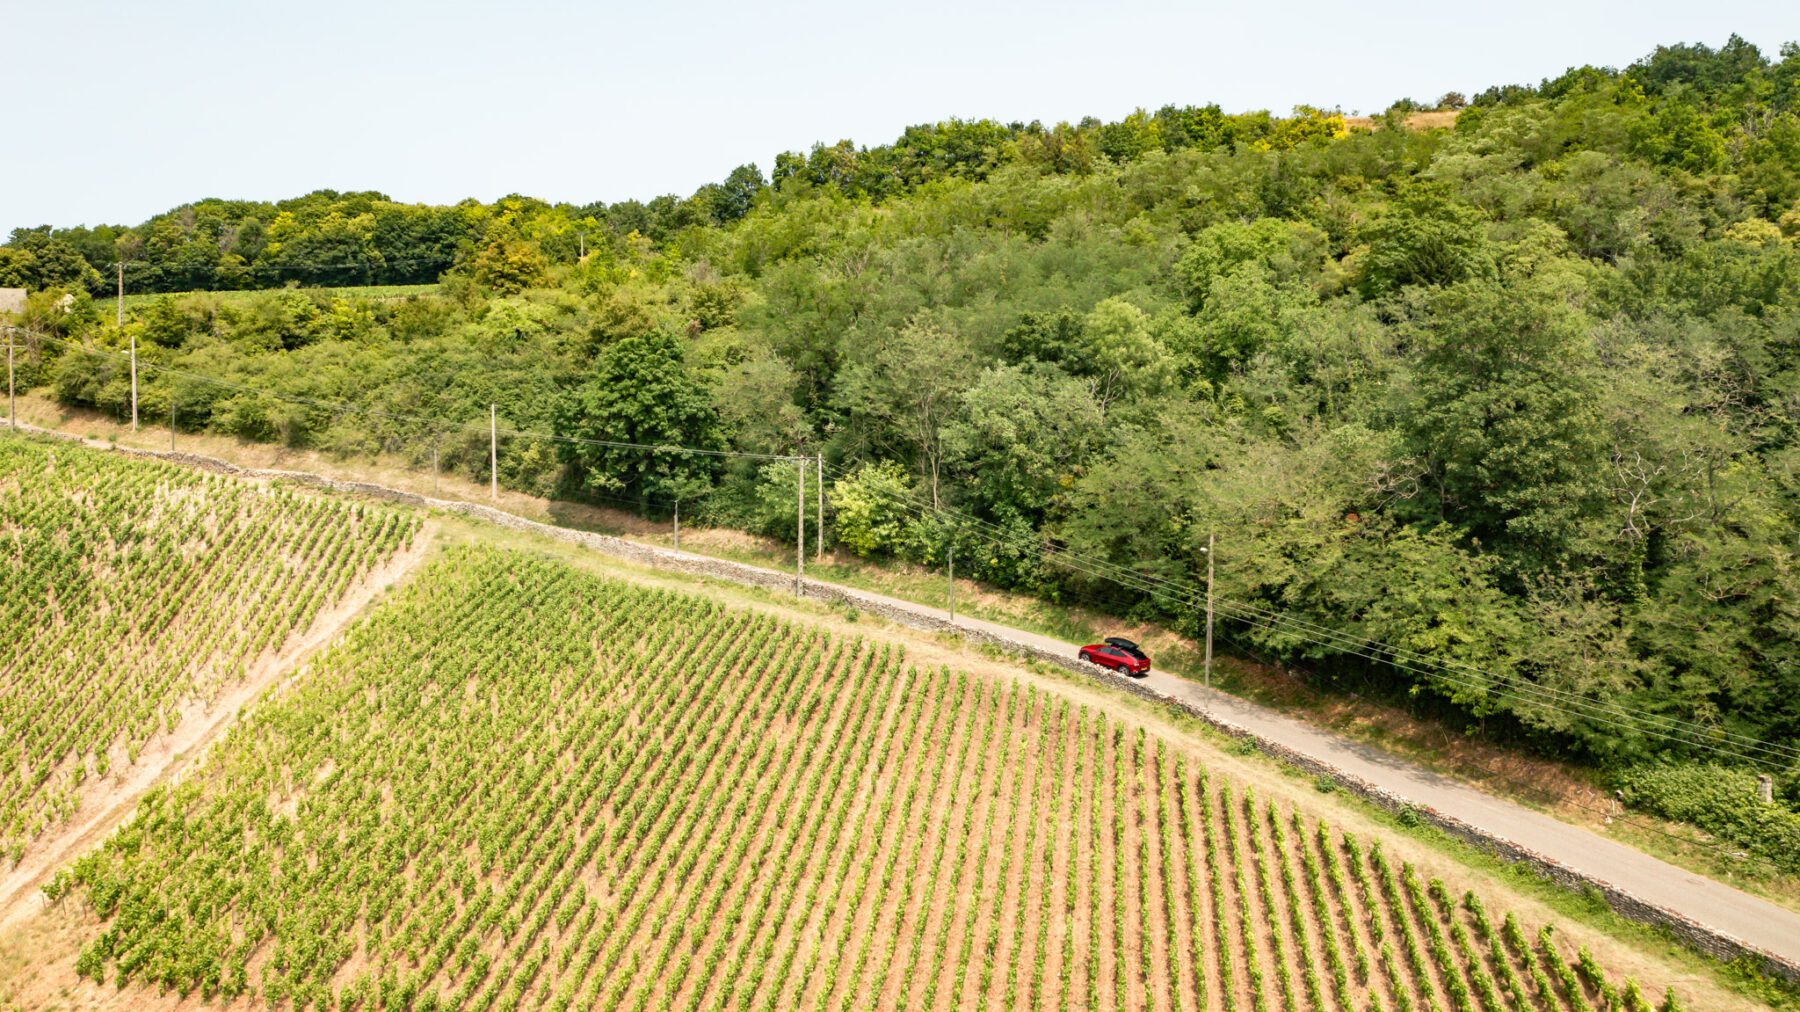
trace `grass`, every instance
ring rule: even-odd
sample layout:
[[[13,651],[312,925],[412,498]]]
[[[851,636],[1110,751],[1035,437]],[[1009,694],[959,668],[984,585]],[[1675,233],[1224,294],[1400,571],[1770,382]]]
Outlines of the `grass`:
[[[86,898],[94,913],[77,970],[105,989],[154,986],[213,998],[244,994],[333,1008],[418,993],[463,1008],[570,1002],[579,1007],[992,1007],[1008,981],[1051,1005],[1184,1008],[1196,997],[1169,968],[1193,951],[1203,967],[1264,941],[1270,975],[1232,985],[1240,1007],[1320,993],[1319,968],[1305,937],[1334,945],[1358,920],[1342,896],[1295,884],[1306,862],[1364,862],[1337,829],[1223,770],[1197,765],[1163,738],[1028,683],[912,664],[893,645],[579,572],[540,555],[484,546],[448,548],[307,669],[291,690],[255,709],[177,790],[145,796],[134,832],[85,858],[52,891]],[[1198,894],[1204,839],[1222,836],[1242,929],[1222,954],[1200,928],[1211,919],[1180,898]],[[1428,995],[1478,969],[1440,946],[1381,977],[1338,984],[1356,1009],[1386,988]],[[1467,920],[1460,911],[1406,903],[1389,882],[1380,915],[1436,936]],[[1363,834],[1369,871],[1408,883],[1437,876]],[[1074,819],[1086,824],[1086,842],[1030,859]],[[1075,937],[1069,976],[1041,941]],[[1574,962],[1574,943],[1560,933],[1543,958]],[[279,957],[253,973],[251,959],[272,945]],[[1185,804],[1195,825],[1170,824]]]
[[[1618,819],[1599,770],[1527,754],[1480,738],[1464,728],[1409,711],[1406,704],[1318,690],[1292,670],[1230,654],[1228,638],[1213,670],[1213,686],[1384,750],[1439,773],[1468,781],[1489,792],[1627,843],[1672,864],[1704,874],[1788,908],[1800,911],[1800,878],[1748,857],[1693,827],[1637,812]],[[1126,621],[1082,605],[1056,603],[958,578],[957,614],[992,621],[1069,642],[1092,642],[1105,635],[1125,634],[1148,646],[1161,670],[1198,682],[1202,665],[1198,645],[1162,626]],[[255,466],[277,466],[374,481],[432,495],[433,481],[396,457],[367,462],[334,460],[319,454],[207,435],[182,433],[180,448]],[[946,574],[905,563],[865,560],[833,551],[820,560],[808,549],[808,576],[943,609],[949,601]],[[618,510],[540,499],[503,489],[499,506],[522,516],[567,527],[667,545],[673,543],[668,526]],[[148,426],[134,441],[124,426],[104,416],[64,408],[41,396],[32,393],[20,398],[20,416],[29,422],[155,449],[166,448],[167,430]],[[786,571],[793,566],[793,546],[744,533],[683,526],[683,550]],[[446,474],[438,493],[446,497],[486,503],[487,486]]]
[[[1195,979],[1139,973],[1139,967],[1165,967],[1170,953],[1203,947],[1198,963],[1210,972],[1220,962],[1197,899],[1210,891],[1195,878],[1195,887],[1163,890],[1147,869],[1161,868],[1159,874],[1204,876],[1197,859],[1204,836],[1179,825],[1160,833],[1158,829],[1180,814],[1176,792],[1184,752],[1193,770],[1207,769],[1214,784],[1231,786],[1237,813],[1225,820],[1241,873],[1220,884],[1226,895],[1245,882],[1244,889],[1282,888],[1280,894],[1246,896],[1247,922],[1239,927],[1271,939],[1277,920],[1304,930],[1315,948],[1284,943],[1264,954],[1261,1003],[1248,990],[1259,986],[1240,976],[1230,985],[1242,1008],[1279,1003],[1283,987],[1299,990],[1316,986],[1308,981],[1340,926],[1344,953],[1361,930],[1326,896],[1327,913],[1311,920],[1311,904],[1295,904],[1286,874],[1304,878],[1303,855],[1296,848],[1321,816],[1332,821],[1332,829],[1354,830],[1362,842],[1384,837],[1393,867],[1413,865],[1421,882],[1444,878],[1455,896],[1468,887],[1487,897],[1497,918],[1509,907],[1527,924],[1527,936],[1551,916],[1566,922],[1557,934],[1560,959],[1574,963],[1575,949],[1589,926],[1629,944],[1606,946],[1589,931],[1584,938],[1604,964],[1635,977],[1659,994],[1664,982],[1702,1003],[1689,1007],[1736,1008],[1741,1003],[1720,990],[1728,987],[1736,996],[1777,1004],[1785,999],[1771,985],[1743,968],[1720,967],[1551,883],[1518,876],[1517,869],[1406,819],[1388,815],[1342,793],[1324,795],[1314,789],[1310,778],[1187,716],[1043,665],[1033,665],[1042,679],[1058,682],[1068,691],[1014,691],[992,681],[997,665],[982,666],[978,658],[987,654],[962,644],[947,644],[975,659],[951,666],[976,671],[967,684],[990,683],[987,689],[964,689],[983,701],[980,708],[959,705],[949,697],[955,683],[943,681],[933,660],[917,662],[921,692],[898,696],[892,706],[916,708],[913,718],[879,719],[885,713],[901,714],[888,706],[869,706],[869,730],[888,735],[885,746],[868,751],[875,781],[887,787],[871,794],[818,792],[816,805],[789,812],[764,824],[786,832],[806,833],[818,807],[828,820],[822,825],[828,835],[836,812],[851,818],[837,839],[845,842],[829,846],[820,837],[813,857],[787,878],[717,878],[732,873],[714,861],[713,850],[651,847],[642,849],[662,867],[689,868],[712,891],[698,896],[677,887],[637,894],[650,913],[598,906],[588,915],[578,876],[573,886],[552,866],[539,867],[531,858],[515,864],[513,851],[535,851],[537,845],[495,823],[491,814],[483,824],[489,828],[474,834],[484,855],[499,847],[499,865],[483,867],[495,879],[493,889],[476,882],[474,897],[513,898],[505,911],[496,910],[497,932],[490,928],[462,974],[449,972],[435,979],[438,993],[506,1003],[516,984],[524,998],[553,998],[566,990],[594,1005],[629,1005],[671,999],[678,1008],[721,996],[719,985],[704,983],[722,965],[762,968],[747,979],[748,997],[780,1007],[935,1005],[953,1002],[972,988],[983,1004],[1013,1004],[1005,989],[1012,980],[1022,995],[1097,1000],[1103,1007],[1122,994],[1127,1003],[1155,1001],[1157,1007],[1188,1008],[1194,996]],[[395,592],[414,604],[440,602],[427,610],[408,606],[386,629],[367,630],[348,638],[343,658],[318,660],[289,696],[251,727],[238,733],[192,780],[198,793],[182,803],[198,827],[203,821],[219,831],[200,834],[210,842],[192,858],[165,834],[189,832],[158,817],[141,822],[156,838],[143,839],[128,855],[114,855],[94,869],[100,880],[132,890],[134,916],[128,931],[121,920],[100,921],[80,912],[87,904],[62,905],[63,915],[76,924],[78,947],[104,933],[118,943],[95,950],[86,965],[107,977],[106,985],[77,984],[68,993],[75,1000],[111,995],[157,1005],[154,994],[140,986],[119,992],[116,985],[121,964],[110,961],[123,952],[139,982],[159,979],[180,988],[192,962],[143,962],[135,953],[182,952],[203,962],[225,953],[254,951],[249,939],[228,930],[216,951],[195,940],[204,940],[208,925],[181,921],[209,908],[206,904],[162,908],[167,895],[218,896],[233,890],[218,877],[260,868],[279,875],[330,877],[371,863],[356,860],[269,864],[214,861],[218,848],[241,846],[231,829],[229,797],[257,805],[269,797],[280,818],[306,820],[294,843],[304,842],[307,851],[365,844],[386,823],[371,822],[355,835],[328,831],[332,819],[354,821],[367,815],[355,794],[355,784],[369,778],[346,776],[355,743],[382,742],[393,735],[416,734],[416,725],[435,719],[419,701],[435,690],[431,670],[444,686],[463,686],[462,677],[493,679],[492,670],[519,665],[508,647],[514,637],[485,635],[480,628],[469,636],[460,625],[431,620],[436,608],[477,616],[482,628],[513,630],[519,643],[552,667],[527,663],[505,692],[471,697],[511,708],[513,692],[522,692],[564,663],[554,648],[560,637],[580,652],[602,621],[616,621],[609,608],[593,621],[554,623],[555,595],[541,581],[566,563],[595,574],[610,570],[590,587],[611,584],[631,566],[558,542],[445,515],[446,541],[485,555],[507,545],[503,579],[486,580],[491,595],[415,586]],[[304,900],[318,917],[281,918],[281,939],[288,954],[281,987],[292,985],[291,998],[322,999],[321,989],[358,985],[378,990],[387,980],[404,987],[413,956],[430,958],[439,947],[427,920],[398,913],[429,898],[423,880],[407,876],[396,900],[390,888],[369,879],[321,882],[318,890],[292,889],[290,897],[324,897]],[[776,618],[799,637],[826,635],[817,648],[796,655],[812,659],[830,655],[829,643],[884,636],[887,623],[875,619],[831,630],[830,622],[846,622],[841,610],[786,595],[655,570],[630,577],[636,583],[686,589],[679,595],[651,592],[660,603],[624,626],[647,631],[675,606],[675,600],[699,592],[740,602],[764,602],[793,616]],[[381,942],[381,958],[401,968],[397,979],[359,954],[341,974],[325,975],[335,931],[316,928],[329,917],[354,917],[358,897],[379,899],[391,912],[389,920],[356,926],[348,937]],[[521,736],[581,729],[583,714],[600,719],[631,695],[588,694],[571,687],[558,688],[518,731]],[[822,678],[802,666],[803,685],[794,695],[813,713],[849,714],[854,696],[838,677]],[[410,779],[443,777],[446,762],[454,766],[454,751],[435,752],[417,775],[378,778],[395,787],[395,804],[412,813],[433,810],[425,795],[399,786]],[[742,692],[733,679],[664,677],[672,673],[663,666],[630,678],[649,678],[645,691]],[[520,761],[491,764],[500,769],[540,769],[554,777],[539,788],[544,791],[572,772],[562,762],[544,766],[544,757],[562,754],[554,741],[525,741]],[[374,677],[383,665],[362,663],[387,650],[423,651],[434,663],[394,667],[390,682],[353,680]],[[1274,800],[1285,820],[1296,807],[1306,819],[1306,834],[1289,831],[1285,846],[1267,818],[1267,803]],[[351,679],[346,689],[373,689],[377,696],[349,690],[334,706],[311,698],[316,680]],[[770,733],[747,736],[745,742],[772,741],[777,748],[809,725],[778,718]],[[706,755],[705,751],[623,747],[620,761]],[[961,769],[970,782],[949,811],[927,803],[938,783],[947,793]],[[389,701],[370,713],[383,724],[384,734],[350,733],[363,718],[356,712],[369,697]],[[231,985],[255,989],[263,979],[227,958],[220,967]],[[594,966],[617,966],[622,958],[625,969],[584,974],[579,970],[589,938],[604,942]],[[428,846],[408,868],[434,869],[441,876],[455,873],[454,854],[448,866]],[[621,885],[634,866],[606,865],[598,897],[618,895],[607,883]],[[587,846],[581,829],[536,835],[554,858],[558,839]],[[364,760],[381,767],[423,750],[384,747]],[[933,721],[954,731],[959,757],[952,761],[951,749],[933,747]],[[743,713],[753,723],[762,698],[754,693],[720,713]],[[888,966],[912,960],[923,974],[916,985],[910,976],[889,977]],[[750,867],[789,875],[785,862],[756,863],[754,855],[767,851],[758,838],[751,855]],[[1473,929],[1465,914],[1453,910],[1438,922],[1444,929]],[[921,817],[917,833],[904,813],[909,785],[918,786],[914,811]],[[1350,982],[1349,1006],[1361,1009],[1370,983]],[[481,748],[513,747],[507,735],[476,735]],[[685,726],[700,723],[705,710],[675,707]],[[1197,805],[1195,816],[1206,821],[1222,815],[1218,803]],[[1093,858],[1061,854],[1056,847],[1089,847],[1091,823]],[[1069,906],[1060,889],[1104,898]],[[1392,968],[1404,981],[1415,979],[1410,960],[1396,960]],[[335,754],[320,775],[307,775],[307,762]],[[1434,867],[1421,853],[1448,855],[1456,868]],[[790,949],[793,925],[816,949]],[[1090,768],[1078,778],[1063,764],[1085,756]],[[461,945],[445,946],[444,967],[463,957]],[[1076,734],[1075,710],[1087,713],[1088,736]],[[421,692],[401,691],[402,679],[426,679]],[[985,714],[974,748],[969,727],[975,713]],[[317,743],[312,756],[291,751],[301,739]],[[613,812],[643,811],[622,798],[610,806]],[[659,910],[675,914],[694,908],[699,919],[677,916],[659,921]],[[414,707],[419,719],[388,713],[389,707]],[[1084,824],[1080,836],[1064,836],[1057,826]],[[741,781],[754,790],[756,776],[724,776],[721,781]],[[968,845],[960,832],[947,836],[943,826],[968,826]],[[656,792],[654,805],[682,796],[680,792]],[[802,921],[796,899],[819,913]],[[1104,946],[1105,958],[1089,960],[1089,945]],[[456,898],[433,909],[445,910],[454,924]],[[451,634],[476,645],[449,649]],[[923,648],[908,646],[906,656],[931,658]],[[730,836],[718,845],[729,854],[737,852]],[[913,633],[912,643],[936,643],[935,638]],[[1441,916],[1415,903],[1419,918]],[[1242,803],[1254,791],[1257,803],[1248,813]],[[1168,764],[1163,762],[1161,741],[1172,746]],[[688,806],[697,813],[717,809],[716,805]],[[1201,981],[1212,989],[1227,986],[1223,980]],[[179,919],[167,927],[155,911]],[[1064,950],[1074,969],[1063,976]],[[229,763],[232,776],[211,776]],[[479,609],[455,602],[487,600]],[[348,895],[348,909],[329,897]],[[835,741],[829,729],[815,741]],[[650,740],[674,742],[659,731]],[[639,929],[616,941],[634,922]],[[1655,957],[1639,961],[1632,949]],[[1463,868],[1476,868],[1479,875],[1463,876]],[[1044,734],[1064,727],[1071,735]],[[1086,811],[1089,815],[1065,816],[1064,811]],[[924,911],[942,908],[942,919]],[[53,1007],[28,1001],[20,1007]],[[517,596],[511,588],[535,588]],[[570,748],[580,747],[579,736],[570,739]],[[61,966],[73,966],[73,950]]]

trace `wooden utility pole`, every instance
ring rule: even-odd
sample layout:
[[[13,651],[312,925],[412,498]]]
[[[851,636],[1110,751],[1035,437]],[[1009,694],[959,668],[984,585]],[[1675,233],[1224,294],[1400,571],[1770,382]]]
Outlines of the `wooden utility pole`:
[[[137,433],[139,412],[138,407],[138,384],[137,353],[135,333],[131,336],[130,349],[132,424],[132,431]]]
[[[1206,587],[1206,622],[1204,656],[1204,686],[1210,693],[1210,676],[1212,665],[1214,617],[1214,595],[1213,591],[1215,534],[1209,534],[1207,553],[1208,561]]]
[[[497,503],[497,408],[495,404],[490,403],[490,489],[491,499]]]
[[[176,449],[176,401],[173,392],[171,391],[169,422],[170,453],[173,453]]]
[[[948,604],[949,619],[951,623],[955,624],[955,588],[954,553],[954,545],[950,545],[948,552],[948,581],[949,585]]]
[[[816,456],[817,507],[815,531],[816,539],[816,546],[815,550],[817,560],[822,564],[824,548],[824,525],[823,510],[824,502],[823,459],[821,453]]]
[[[123,260],[117,262],[117,266],[116,325],[122,328],[124,315],[123,310],[124,283],[123,278]]]
[[[439,496],[439,446],[436,438],[434,437],[432,449],[433,493],[434,498]]]
[[[679,511],[680,501],[676,500],[674,504],[673,525],[673,547],[678,551],[680,547],[680,528]]]
[[[7,361],[9,408],[9,427],[16,429],[17,425],[16,416],[16,402],[14,382],[14,345],[16,328],[7,327]]]
[[[796,596],[803,596],[805,533],[805,493],[806,459],[802,456],[797,456],[795,460],[797,467],[797,538],[795,592]]]

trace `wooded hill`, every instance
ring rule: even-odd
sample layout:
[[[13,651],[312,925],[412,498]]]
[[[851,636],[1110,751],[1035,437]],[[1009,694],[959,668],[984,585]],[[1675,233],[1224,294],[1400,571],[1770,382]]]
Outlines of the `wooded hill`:
[[[575,207],[518,197],[435,209],[328,191],[273,205],[203,200],[130,229],[24,230],[0,254],[0,281],[83,291],[70,315],[37,296],[25,321],[42,339],[24,375],[68,403],[126,411],[129,380],[115,350],[139,338],[146,412],[177,410],[182,426],[358,453],[387,448],[427,459],[438,437],[448,464],[485,478],[487,403],[513,428],[595,439],[826,455],[836,544],[857,554],[937,563],[954,543],[960,572],[1056,598],[1087,597],[1194,628],[1190,599],[1212,535],[1229,640],[1265,655],[1303,662],[1320,680],[1373,678],[1550,750],[1625,766],[1659,753],[1792,770],[1800,697],[1800,47],[1771,59],[1734,36],[1724,47],[1666,46],[1622,71],[1584,66],[1536,86],[1499,86],[1473,97],[1448,129],[1405,129],[1406,102],[1361,130],[1317,109],[1282,117],[1190,107],[1055,127],[958,121],[912,129],[890,146],[829,145],[776,158],[772,181],[749,165],[688,198]],[[533,492],[615,497],[792,538],[792,468],[514,438],[502,446],[501,481]],[[106,266],[123,256],[129,290],[429,281],[450,267],[436,293],[387,301],[338,298],[328,289],[279,290],[249,300],[175,296],[134,308],[122,331],[84,292],[107,290]]]

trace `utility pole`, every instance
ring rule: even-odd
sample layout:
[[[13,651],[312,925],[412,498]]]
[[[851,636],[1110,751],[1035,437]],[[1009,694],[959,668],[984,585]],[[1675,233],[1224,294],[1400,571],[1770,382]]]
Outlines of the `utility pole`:
[[[439,496],[439,448],[437,439],[434,435],[432,450],[433,494],[434,498]]]
[[[819,562],[823,562],[824,542],[824,528],[823,507],[824,503],[823,472],[823,460],[821,452],[816,457],[817,510],[815,531],[816,537],[816,557]]]
[[[135,333],[131,339],[130,355],[132,403],[132,430],[135,434],[138,428],[137,360]],[[124,289],[123,268],[124,262],[122,259],[116,263],[117,273],[116,304],[116,325],[122,329],[124,321],[123,301]]]
[[[585,231],[578,231],[578,261],[585,259]]]
[[[490,488],[491,499],[497,503],[497,409],[495,404],[490,403]]]
[[[949,588],[948,603],[949,620],[954,626],[955,620],[955,588],[954,553],[954,545],[950,545],[948,552],[948,576]]]
[[[1213,591],[1215,535],[1210,533],[1206,552],[1208,561],[1206,587],[1206,624],[1204,654],[1204,685],[1210,695],[1210,676],[1212,665],[1214,617],[1214,595]]]
[[[805,532],[805,493],[806,459],[802,456],[797,456],[795,460],[797,467],[797,537],[795,591],[797,597],[803,595]]]
[[[680,539],[679,510],[680,502],[678,498],[674,504],[673,527],[673,547],[678,551],[680,547]]]
[[[7,327],[7,361],[9,408],[9,427],[17,429],[16,412],[16,401],[14,383],[14,345],[16,328]]]
[[[170,444],[169,448],[171,453],[175,452],[176,448],[176,399],[171,391],[169,419],[169,434]]]

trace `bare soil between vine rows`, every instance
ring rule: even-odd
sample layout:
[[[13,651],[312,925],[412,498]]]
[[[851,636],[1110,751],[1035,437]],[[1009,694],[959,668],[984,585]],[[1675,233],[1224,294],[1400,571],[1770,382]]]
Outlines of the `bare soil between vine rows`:
[[[211,701],[193,700],[184,703],[177,726],[152,738],[142,749],[135,764],[115,763],[111,773],[86,783],[75,815],[57,830],[31,843],[21,861],[0,878],[0,935],[47,906],[41,888],[62,867],[110,835],[129,816],[141,796],[159,783],[172,782],[202,759],[208,747],[228,731],[244,708],[291,677],[312,654],[329,644],[379,596],[415,569],[428,553],[433,529],[427,524],[409,548],[395,555],[349,590],[343,598],[319,614],[312,627],[291,638],[281,649],[258,658],[245,679],[232,685]]]

